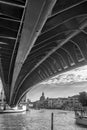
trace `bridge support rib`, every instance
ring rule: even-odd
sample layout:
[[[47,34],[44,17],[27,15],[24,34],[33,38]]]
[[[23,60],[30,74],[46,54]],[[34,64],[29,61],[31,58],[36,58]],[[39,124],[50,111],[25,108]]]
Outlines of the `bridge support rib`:
[[[29,53],[37,38],[40,33],[40,32],[48,17],[48,16],[50,13],[52,9],[55,4],[56,0],[30,0],[32,1],[28,1],[27,4],[25,16],[25,18],[22,31],[20,41],[20,43],[17,56],[16,59],[14,68],[12,82],[11,87],[10,102],[11,103],[12,96],[14,89],[15,84],[18,76],[20,72],[22,66]]]

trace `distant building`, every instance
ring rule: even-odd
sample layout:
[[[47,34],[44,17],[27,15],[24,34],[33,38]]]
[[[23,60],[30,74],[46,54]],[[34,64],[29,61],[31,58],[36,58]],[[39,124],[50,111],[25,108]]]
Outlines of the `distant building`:
[[[38,100],[34,102],[33,103],[33,107],[37,109],[38,108],[44,108],[45,106],[45,100],[46,102],[44,92],[42,92],[42,94],[39,100]]]
[[[71,97],[65,98],[47,98],[49,97],[45,98],[44,92],[42,92],[42,94],[39,100],[35,102],[33,102],[33,107],[36,108],[40,108],[55,109],[64,109],[73,110],[75,106],[76,107],[80,107],[81,106],[80,102],[79,104],[78,95],[75,95]]]
[[[40,108],[40,101],[38,100],[34,102],[33,103],[33,108],[37,109]]]
[[[45,98],[44,92],[42,92],[42,94],[39,100],[33,103],[35,108],[49,108],[54,109],[58,108],[58,109],[62,107],[62,106],[67,100],[67,98]]]
[[[62,106],[67,100],[66,98],[47,98],[48,104],[48,108],[61,108]]]
[[[43,102],[45,101],[44,91],[43,93],[42,91],[42,94],[40,98],[40,101]]]
[[[45,106],[44,102],[45,104],[45,98],[44,93],[43,91],[39,101],[39,106],[40,108],[44,108]]]
[[[68,96],[67,101],[63,106],[64,109],[73,110],[75,108],[80,108],[81,106],[81,104],[78,99],[79,95],[75,95],[70,97],[69,98]]]
[[[78,105],[79,104],[78,95],[75,95],[71,97],[68,97],[68,101],[67,99],[68,102],[73,104],[73,106]]]
[[[0,101],[5,101],[5,99],[4,90],[2,89],[0,93]]]

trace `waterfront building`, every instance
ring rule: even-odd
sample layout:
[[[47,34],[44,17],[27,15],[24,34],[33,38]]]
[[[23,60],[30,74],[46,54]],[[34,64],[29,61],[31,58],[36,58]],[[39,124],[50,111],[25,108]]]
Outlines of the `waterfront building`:
[[[33,108],[37,109],[40,108],[40,103],[38,99],[37,101],[33,102]]]
[[[65,98],[49,98],[47,99],[48,103],[48,108],[58,108],[58,109],[62,107],[62,105],[68,100]]]
[[[75,95],[71,97],[68,97],[68,103],[73,104],[71,105],[75,106],[79,104],[78,95]]]
[[[47,108],[52,108],[53,106],[53,100],[50,98],[48,98],[46,99],[47,103]]]
[[[43,91],[42,94],[40,98],[40,102],[44,102],[45,100],[45,96]]]
[[[3,88],[0,93],[0,102],[5,101],[5,96]]]
[[[79,95],[76,95],[72,96],[70,98],[70,95],[67,99],[67,101],[63,106],[64,109],[73,110],[75,109],[73,108],[80,108],[81,106],[81,104],[78,99]]]
[[[43,91],[39,101],[39,104],[38,104],[40,108],[44,108],[45,106],[44,102],[45,104],[45,96]]]
[[[49,97],[45,98],[44,92],[42,92],[42,94],[39,100],[34,102],[33,103],[33,107],[36,108],[40,108],[55,109],[67,109],[65,110],[69,109],[67,110],[73,110],[75,106],[76,107],[80,107],[81,105],[78,99],[78,95],[76,95],[66,98],[60,98],[62,97],[56,98],[47,98]]]

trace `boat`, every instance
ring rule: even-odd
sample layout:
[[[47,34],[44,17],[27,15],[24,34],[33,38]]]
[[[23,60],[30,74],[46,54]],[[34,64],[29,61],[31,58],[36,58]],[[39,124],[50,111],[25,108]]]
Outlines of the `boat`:
[[[26,105],[27,104],[20,104],[15,107],[12,108],[6,103],[4,94],[4,90],[1,91],[1,96],[0,109],[0,114],[13,113],[20,113],[25,112],[27,108]]]
[[[26,106],[22,106],[22,107],[8,108],[7,107],[4,111],[4,109],[0,109],[0,114],[5,114],[9,113],[7,114],[12,113],[22,113],[26,111]]]
[[[84,111],[75,111],[75,114],[76,124],[80,125],[87,126],[87,113]]]
[[[79,117],[77,118],[76,119],[76,124],[81,125],[87,126],[87,117],[81,117],[83,118]]]

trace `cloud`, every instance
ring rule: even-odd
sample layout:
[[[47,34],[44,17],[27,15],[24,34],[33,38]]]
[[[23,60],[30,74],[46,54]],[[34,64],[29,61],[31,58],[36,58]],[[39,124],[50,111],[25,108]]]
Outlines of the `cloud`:
[[[42,84],[64,84],[71,83],[72,84],[74,82],[80,82],[87,81],[87,65],[79,68],[77,68],[71,71],[66,72],[62,74],[56,76],[52,78],[41,83]]]
[[[66,97],[74,95],[80,93],[78,92],[87,91],[87,65],[79,68],[77,68],[74,70],[61,74],[54,77],[49,80],[47,80],[37,85],[33,88],[31,89],[33,90],[29,91],[28,95],[29,99],[32,99],[30,100],[34,101],[40,98],[40,97],[42,93],[43,92],[44,92],[46,97],[56,98],[59,97]]]
[[[32,89],[28,94],[28,98],[32,100],[33,101],[34,101],[40,98],[40,97],[43,91],[45,93],[45,97],[55,98],[62,97],[66,97],[74,95],[80,93],[78,92],[87,91],[87,82],[82,82],[80,83],[66,84],[65,85],[55,84],[41,84],[37,85],[37,87]]]

